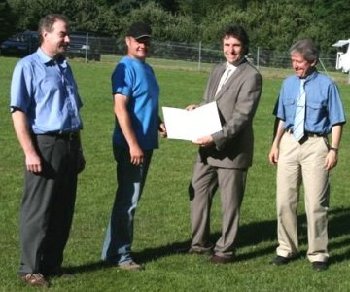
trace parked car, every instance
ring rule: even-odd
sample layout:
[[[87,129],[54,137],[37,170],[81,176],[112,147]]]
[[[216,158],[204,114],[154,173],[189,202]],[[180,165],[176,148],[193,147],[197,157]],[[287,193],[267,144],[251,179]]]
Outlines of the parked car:
[[[83,32],[74,32],[69,35],[70,39],[70,43],[66,55],[71,58],[76,57],[86,58],[89,60],[100,60],[101,58],[100,50],[101,44],[100,38],[95,35],[91,33]],[[30,54],[36,51],[39,45],[39,37],[38,32],[34,31],[27,30],[23,32],[17,33],[0,44],[0,55],[9,55],[22,57]]]
[[[17,33],[1,43],[0,48],[0,54],[3,55],[10,55],[23,57],[24,56],[32,53],[36,51],[38,47],[39,43],[39,39],[38,34],[36,31],[25,30],[27,31]]]
[[[95,35],[96,34],[85,32],[72,32],[70,35],[70,44],[67,51],[66,55],[69,57],[80,57],[85,58],[89,60],[95,60],[99,61],[101,59],[100,48],[100,38]]]

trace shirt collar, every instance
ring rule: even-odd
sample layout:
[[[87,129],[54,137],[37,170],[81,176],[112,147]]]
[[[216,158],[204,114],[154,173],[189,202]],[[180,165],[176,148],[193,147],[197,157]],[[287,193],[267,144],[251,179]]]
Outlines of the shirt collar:
[[[226,69],[229,70],[234,70],[238,67],[236,66],[235,66],[227,62],[226,65]]]
[[[57,58],[53,58],[44,53],[42,49],[40,47],[37,49],[37,53],[41,62],[47,65],[52,64],[56,64],[56,63],[60,65],[60,66],[64,68],[68,66],[67,65],[65,57],[62,55],[58,56]]]
[[[316,78],[316,77],[318,74],[318,72],[316,68],[315,68],[312,73],[308,75],[304,78],[305,82],[306,83],[311,80],[315,78]]]

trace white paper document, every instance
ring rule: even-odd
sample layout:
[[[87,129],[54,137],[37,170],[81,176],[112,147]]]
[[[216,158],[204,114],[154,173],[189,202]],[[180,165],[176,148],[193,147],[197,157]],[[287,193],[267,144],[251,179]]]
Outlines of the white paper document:
[[[167,137],[171,139],[177,139],[188,140],[192,141],[207,135],[209,135],[222,130],[219,114],[216,102],[215,101],[194,109],[190,111],[183,109],[168,107],[162,107],[164,121],[167,132]]]

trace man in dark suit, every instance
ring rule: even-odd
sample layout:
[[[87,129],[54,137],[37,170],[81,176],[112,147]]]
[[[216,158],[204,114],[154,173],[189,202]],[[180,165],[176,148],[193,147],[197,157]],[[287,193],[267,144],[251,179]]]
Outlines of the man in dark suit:
[[[190,253],[203,254],[211,254],[211,262],[218,264],[230,263],[234,259],[235,241],[239,223],[240,207],[243,197],[248,169],[252,164],[254,140],[253,133],[253,120],[260,99],[262,88],[262,76],[253,65],[248,62],[245,56],[248,52],[249,40],[248,35],[240,25],[229,25],[222,35],[223,52],[227,62],[215,66],[208,81],[202,104],[216,101],[222,124],[222,130],[211,135],[202,137],[192,142],[200,146],[195,164],[190,189],[191,205],[192,241]],[[220,188],[223,217],[222,234],[215,245],[209,241],[210,229],[210,212],[213,196],[218,188]],[[191,111],[197,105],[191,105],[186,108]]]

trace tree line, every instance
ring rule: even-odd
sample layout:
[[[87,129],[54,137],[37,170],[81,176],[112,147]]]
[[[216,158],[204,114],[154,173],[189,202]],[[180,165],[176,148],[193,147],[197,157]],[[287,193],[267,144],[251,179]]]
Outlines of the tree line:
[[[66,15],[71,21],[72,31],[87,31],[121,38],[128,26],[132,21],[140,19],[148,22],[152,25],[154,38],[159,41],[170,41],[191,43],[200,41],[207,45],[220,43],[218,37],[224,25],[231,22],[243,25],[249,33],[252,48],[260,47],[273,50],[286,51],[296,39],[309,37],[315,40],[319,45],[322,53],[329,53],[333,50],[331,44],[340,39],[346,39],[350,38],[348,26],[350,22],[350,1],[342,0],[198,0],[62,0],[0,0],[0,41],[13,32],[27,29],[36,30],[39,19],[43,16],[50,13],[58,13]]]

